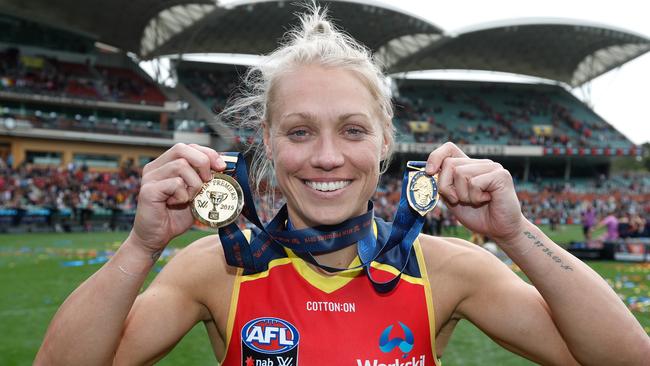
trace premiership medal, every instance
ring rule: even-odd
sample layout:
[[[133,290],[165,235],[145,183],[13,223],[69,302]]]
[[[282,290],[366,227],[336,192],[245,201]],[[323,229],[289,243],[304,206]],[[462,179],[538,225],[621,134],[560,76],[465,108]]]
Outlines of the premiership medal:
[[[220,173],[213,172],[213,178],[209,181],[203,184],[202,188],[192,201],[191,209],[194,216],[197,220],[204,224],[214,228],[219,228],[227,225],[235,221],[241,212],[244,204],[244,196],[241,187],[235,179],[228,175]]]
[[[413,171],[408,172],[408,182],[407,199],[410,207],[416,211],[422,216],[426,215],[429,212],[435,207],[439,199],[438,187],[437,186],[436,177],[434,176],[427,175],[422,167],[418,167],[409,162],[408,168],[413,169]]]

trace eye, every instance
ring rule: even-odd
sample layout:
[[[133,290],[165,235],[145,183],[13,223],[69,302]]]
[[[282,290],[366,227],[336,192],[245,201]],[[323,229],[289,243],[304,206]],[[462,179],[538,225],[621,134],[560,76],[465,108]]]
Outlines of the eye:
[[[310,132],[308,129],[304,128],[297,128],[290,130],[287,134],[287,135],[290,139],[298,141],[303,140],[310,136]]]
[[[361,138],[366,135],[367,131],[363,128],[359,126],[355,125],[350,125],[352,126],[346,126],[344,130],[344,134],[349,137],[357,139]]]

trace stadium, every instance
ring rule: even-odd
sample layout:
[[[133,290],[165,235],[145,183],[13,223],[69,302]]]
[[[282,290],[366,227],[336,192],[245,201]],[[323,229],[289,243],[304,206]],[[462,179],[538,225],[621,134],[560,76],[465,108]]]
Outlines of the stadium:
[[[0,365],[31,364],[52,316],[71,291],[110,258],[127,235],[134,218],[143,166],[177,143],[195,143],[223,151],[243,151],[260,137],[257,131],[235,127],[215,117],[234,94],[249,65],[261,60],[256,56],[274,51],[286,31],[297,24],[294,14],[302,9],[294,2],[278,0],[206,1],[33,1],[0,0],[0,286],[2,294],[0,317],[4,330],[0,347]],[[539,18],[517,19],[467,28],[463,33],[452,34],[420,16],[380,1],[324,1],[332,18],[346,32],[370,49],[388,72],[395,109],[396,156],[381,180],[374,199],[376,214],[391,221],[398,205],[402,170],[408,160],[426,160],[428,153],[450,140],[472,157],[493,159],[511,171],[524,214],[605,278],[650,335],[650,175],[640,162],[650,159],[648,148],[632,142],[572,91],[650,51],[650,38],[625,30],[589,22]],[[445,354],[446,365],[524,365],[533,363],[503,350],[469,323],[459,326]],[[216,363],[203,327],[196,326],[160,364],[195,365]],[[424,231],[435,235],[456,236],[483,245],[491,239],[469,233],[443,206],[427,216]],[[418,78],[424,70],[477,70],[537,77],[536,82],[520,82]],[[178,238],[165,250],[155,269],[159,271],[181,248],[207,232],[196,229]],[[616,221],[616,237],[605,239],[601,219],[612,216]],[[268,222],[274,207],[263,206],[261,221]],[[196,54],[221,54],[217,61],[196,58]],[[582,233],[587,224],[596,230]],[[146,72],[140,64],[152,65]],[[513,271],[522,274],[510,260]]]

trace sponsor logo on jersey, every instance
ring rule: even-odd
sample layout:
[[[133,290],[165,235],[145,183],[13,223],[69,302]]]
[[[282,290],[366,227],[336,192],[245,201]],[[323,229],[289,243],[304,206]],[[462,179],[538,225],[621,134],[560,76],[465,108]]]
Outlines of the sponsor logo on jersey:
[[[316,312],[340,312],[351,313],[356,312],[356,303],[352,302],[341,302],[319,301],[306,301],[306,310]]]
[[[409,328],[404,324],[402,322],[398,322],[402,329],[404,334],[404,338],[399,337],[389,338],[394,325],[390,325],[382,331],[379,341],[379,346],[381,351],[385,353],[391,352],[394,348],[398,347],[403,353],[403,357],[404,359],[411,350],[412,350],[414,342],[413,334]]]
[[[369,360],[363,360],[357,359],[357,366],[426,366],[425,359],[425,355],[420,355],[419,358],[414,357],[414,356],[407,360],[396,358],[388,362],[382,361],[377,360],[379,359]]]
[[[242,361],[244,366],[298,366],[297,360],[299,339],[299,333],[295,326],[283,319],[270,317],[263,317],[254,319],[245,324],[241,331],[242,349]]]
[[[377,359],[372,360],[368,359],[365,360],[357,359],[357,366],[426,366],[425,355],[414,356],[408,357],[408,353],[413,349],[414,343],[414,335],[408,326],[401,322],[398,322],[402,330],[403,336],[400,334],[392,334],[394,325],[387,326],[381,333],[379,339],[379,349],[384,353],[389,353],[398,348],[401,354],[401,358],[394,358],[389,361]]]

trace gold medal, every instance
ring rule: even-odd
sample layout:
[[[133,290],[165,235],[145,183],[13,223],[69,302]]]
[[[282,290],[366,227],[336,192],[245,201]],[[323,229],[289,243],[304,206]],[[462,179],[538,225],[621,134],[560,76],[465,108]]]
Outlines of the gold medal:
[[[243,209],[244,201],[242,188],[236,180],[230,176],[225,174],[213,172],[213,178],[209,181],[203,184],[202,188],[192,201],[191,209],[194,216],[197,220],[204,224],[214,228],[219,228],[227,225],[235,221]]]
[[[422,216],[426,215],[429,212],[435,207],[439,199],[439,195],[437,186],[436,177],[427,175],[424,170],[410,171],[408,175],[407,199],[410,206]]]

